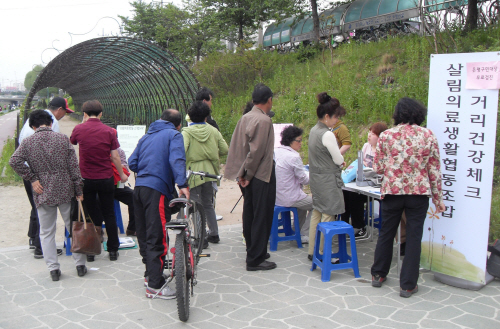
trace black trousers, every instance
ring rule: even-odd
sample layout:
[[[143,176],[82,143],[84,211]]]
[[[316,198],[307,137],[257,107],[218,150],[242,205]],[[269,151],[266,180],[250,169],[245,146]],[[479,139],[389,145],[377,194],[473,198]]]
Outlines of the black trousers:
[[[364,205],[367,201],[367,197],[364,195],[349,191],[343,190],[344,199],[345,205],[345,213],[341,214],[341,219],[349,224],[349,217],[351,220],[351,224],[355,229],[360,229],[365,227],[365,220]]]
[[[418,280],[421,249],[421,242],[424,223],[429,205],[429,197],[421,195],[386,195],[383,200],[382,215],[382,226],[376,247],[374,261],[371,270],[371,274],[386,277],[389,271],[392,259],[393,247],[393,242],[404,210],[407,218],[406,227],[406,254],[402,266],[400,277],[400,287],[404,290],[411,290],[415,288]]]
[[[106,228],[106,232],[108,237],[107,244],[108,253],[118,251],[119,245],[118,231],[114,211],[114,178],[112,177],[108,179],[84,179],[83,193],[84,197],[83,203],[95,225],[100,227],[104,221]]]
[[[276,181],[274,164],[269,184],[254,177],[247,187],[243,188],[244,195],[243,216],[243,233],[246,241],[247,251],[246,262],[248,266],[257,266],[265,260],[265,256],[267,252],[267,246],[271,230],[276,196]]]
[[[126,186],[123,188],[116,188],[115,186],[114,195],[114,199],[127,205],[128,206],[129,220],[127,228],[127,230],[136,231],[135,218],[134,210],[133,195],[134,191],[130,188]]]
[[[30,220],[29,222],[28,237],[34,239],[34,243],[35,247],[41,249],[40,239],[39,234],[39,222],[37,210],[34,202],[31,182],[27,181],[28,180],[23,180],[27,196],[28,196],[31,206]]]
[[[164,285],[165,281],[162,275],[163,273],[165,259],[168,249],[168,236],[165,228],[165,224],[170,221],[171,216],[170,209],[168,205],[169,201],[167,197],[159,192],[148,187],[140,186],[136,186],[133,193],[137,237],[139,244],[139,251],[142,257],[142,261],[146,266],[145,276],[149,277],[148,282],[149,288],[158,289]]]

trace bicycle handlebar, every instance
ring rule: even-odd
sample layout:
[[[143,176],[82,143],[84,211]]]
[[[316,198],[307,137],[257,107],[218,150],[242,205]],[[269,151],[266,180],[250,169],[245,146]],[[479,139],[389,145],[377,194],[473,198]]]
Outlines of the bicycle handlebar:
[[[222,178],[222,175],[215,175],[204,172],[203,171],[197,172],[190,170],[188,170],[186,174],[187,178],[189,179],[191,175],[195,175],[208,178],[217,179],[219,182]]]

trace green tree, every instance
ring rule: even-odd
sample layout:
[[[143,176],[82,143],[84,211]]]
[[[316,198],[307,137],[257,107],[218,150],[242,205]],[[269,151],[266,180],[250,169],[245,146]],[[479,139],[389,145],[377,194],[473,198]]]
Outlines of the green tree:
[[[213,51],[223,50],[226,46],[219,40],[223,39],[227,39],[227,32],[220,29],[215,19],[213,10],[203,6],[202,2],[199,0],[187,0],[183,2],[188,15],[185,21],[183,33],[185,37],[185,41],[186,47],[183,47],[185,53],[185,57],[193,58],[195,62],[199,61],[202,57]]]
[[[296,0],[201,0],[206,7],[214,10],[214,17],[217,21],[220,27],[228,30],[234,27],[237,31],[237,40],[240,46],[245,39],[246,35],[248,37],[256,32],[260,23],[273,19],[278,20],[288,17],[302,11],[304,2]]]
[[[29,91],[33,85],[39,73],[42,71],[43,67],[42,65],[36,65],[33,69],[26,74],[24,82],[24,87],[25,87],[27,91]]]
[[[43,70],[44,66],[40,65],[36,65],[31,71],[26,74],[24,82],[24,85],[27,91],[29,92],[37,78],[39,73]],[[49,94],[49,98],[51,94],[57,94],[59,89],[56,87],[49,87],[47,92],[47,88],[42,89],[36,94],[42,97],[47,97],[47,93]]]
[[[213,11],[203,6],[199,0],[188,0],[184,2],[185,8],[181,9],[170,3],[163,6],[159,4],[147,4],[140,1],[136,1],[132,3],[133,11],[133,18],[119,16],[123,23],[126,33],[151,41],[168,50],[185,62],[194,63],[211,51],[220,50],[224,48],[220,41],[224,34],[215,23],[213,17]]]
[[[119,16],[123,23],[125,32],[133,36],[140,37],[146,40],[154,42],[161,46],[174,52],[177,50],[176,47],[182,39],[182,34],[183,24],[188,15],[188,13],[170,3],[163,6],[152,3],[147,4],[141,1],[135,1],[131,3],[133,10],[133,18]]]

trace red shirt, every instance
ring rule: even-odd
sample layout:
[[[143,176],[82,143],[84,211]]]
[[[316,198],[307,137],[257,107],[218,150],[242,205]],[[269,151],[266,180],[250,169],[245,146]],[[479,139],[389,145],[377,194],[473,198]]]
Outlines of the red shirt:
[[[110,152],[119,148],[120,146],[115,133],[112,129],[104,124],[98,118],[90,118],[87,122],[77,125],[74,129],[70,138],[71,143],[75,145],[79,144],[79,154],[80,160],[79,164],[82,177],[85,179],[108,179],[114,176],[110,158]]]

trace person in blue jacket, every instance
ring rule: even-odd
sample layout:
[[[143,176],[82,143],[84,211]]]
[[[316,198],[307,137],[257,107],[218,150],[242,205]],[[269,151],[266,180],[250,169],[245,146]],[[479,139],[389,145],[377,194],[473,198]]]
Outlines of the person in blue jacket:
[[[176,183],[181,191],[189,200],[189,192],[186,177],[186,159],[182,134],[178,131],[181,124],[181,115],[178,110],[168,109],[163,112],[160,119],[151,124],[146,135],[140,139],[128,162],[129,168],[137,174],[134,192],[134,203],[136,223],[136,232],[139,244],[139,249],[143,262],[146,266],[145,278],[146,292],[146,297],[151,298],[158,293],[157,298],[168,299],[175,298],[175,291],[166,286],[162,289],[165,283],[163,272],[165,257],[168,247],[166,232],[164,231],[165,223],[170,221],[171,214],[168,201],[172,198]]]

